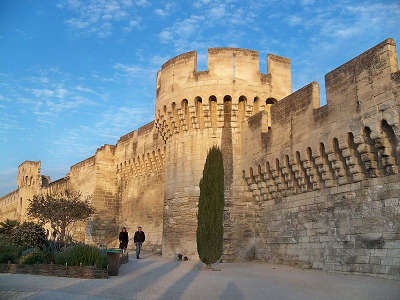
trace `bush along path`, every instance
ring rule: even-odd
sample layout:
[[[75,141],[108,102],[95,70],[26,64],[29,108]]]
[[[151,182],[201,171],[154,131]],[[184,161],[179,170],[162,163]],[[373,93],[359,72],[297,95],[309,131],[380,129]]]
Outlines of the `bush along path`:
[[[47,239],[45,231],[41,225],[35,223],[29,222],[20,223],[13,220],[7,220],[0,223],[0,273],[24,273],[70,277],[93,278],[107,278],[107,258],[105,250],[92,246],[81,243],[72,242],[68,244],[61,242],[52,241]]]

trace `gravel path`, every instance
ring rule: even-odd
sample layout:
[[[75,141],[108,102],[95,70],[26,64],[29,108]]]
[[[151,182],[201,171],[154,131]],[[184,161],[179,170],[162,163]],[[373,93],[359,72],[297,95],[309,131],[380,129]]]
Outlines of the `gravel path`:
[[[0,299],[191,299],[299,299],[389,299],[400,300],[400,282],[396,281],[364,276],[348,275],[311,270],[302,270],[285,266],[256,263],[242,263],[220,264],[221,271],[214,271],[206,270],[199,264],[191,262],[178,262],[164,259],[156,256],[152,256],[139,260],[134,259],[132,255],[129,263],[120,267],[120,276],[104,279],[85,279],[67,278],[20,274],[0,274]]]

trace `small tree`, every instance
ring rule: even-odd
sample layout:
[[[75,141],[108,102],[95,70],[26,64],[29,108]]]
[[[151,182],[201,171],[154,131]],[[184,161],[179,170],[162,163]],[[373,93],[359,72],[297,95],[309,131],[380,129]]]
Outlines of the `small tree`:
[[[51,227],[59,233],[61,241],[65,242],[67,228],[76,222],[81,221],[85,221],[93,215],[95,211],[94,207],[89,203],[90,197],[86,197],[83,201],[81,192],[79,192],[66,190],[65,192],[54,195],[36,195],[29,202],[27,212],[28,216],[38,219],[43,224],[49,223]]]
[[[5,221],[1,222],[0,223],[0,234],[9,235],[13,232],[13,230],[19,226],[21,224],[16,220],[6,219]]]
[[[200,181],[200,194],[198,208],[197,246],[197,251],[202,262],[209,266],[219,260],[222,254],[223,248],[223,220],[224,198],[224,171],[222,154],[219,148],[214,146],[209,150],[204,167],[202,179]]]
[[[8,219],[3,222],[0,222],[0,236],[2,240],[20,247],[24,249],[36,247],[42,248],[46,245],[47,241],[46,236],[46,232],[42,226],[33,222],[26,222],[20,223],[16,220],[10,220]]]
[[[33,222],[24,222],[14,229],[11,235],[11,241],[25,249],[37,247],[41,249],[47,244],[47,238],[45,229],[40,225]]]

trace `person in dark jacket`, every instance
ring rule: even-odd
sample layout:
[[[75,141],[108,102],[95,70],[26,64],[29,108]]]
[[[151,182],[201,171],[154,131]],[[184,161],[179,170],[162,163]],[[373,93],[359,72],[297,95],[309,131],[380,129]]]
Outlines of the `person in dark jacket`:
[[[138,231],[135,232],[134,237],[134,242],[136,246],[136,254],[138,260],[139,258],[140,253],[142,245],[142,244],[145,240],[145,234],[142,230],[142,228],[140,225],[138,228]]]
[[[123,227],[121,232],[119,234],[119,238],[120,244],[119,248],[124,252],[126,251],[128,243],[128,233],[126,229],[126,227]]]

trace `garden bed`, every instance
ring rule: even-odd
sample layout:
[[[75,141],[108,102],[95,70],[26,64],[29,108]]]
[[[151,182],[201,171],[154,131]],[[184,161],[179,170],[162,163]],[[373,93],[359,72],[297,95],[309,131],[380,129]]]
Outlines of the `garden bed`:
[[[96,268],[92,266],[68,266],[52,264],[34,264],[30,265],[26,264],[0,264],[0,273],[25,274],[29,274],[51,276],[81,278],[93,279],[96,278],[108,278],[107,269],[102,269]]]

